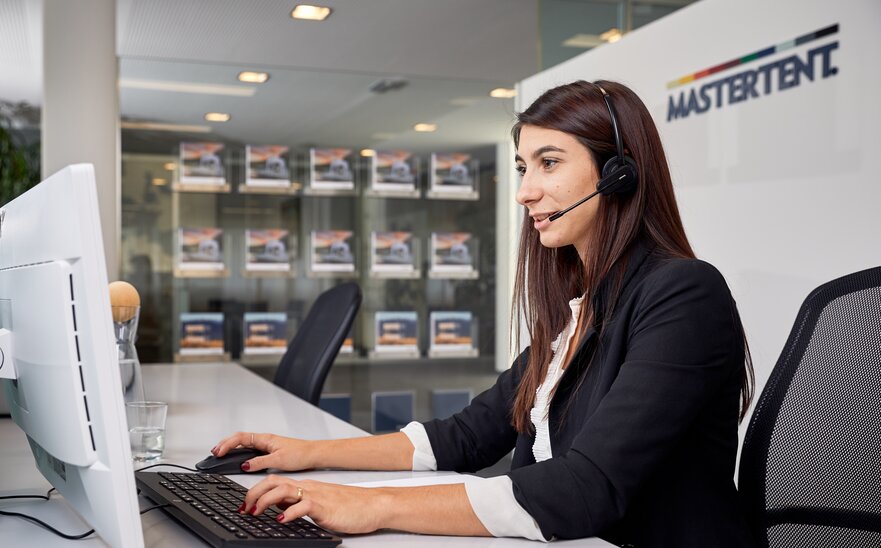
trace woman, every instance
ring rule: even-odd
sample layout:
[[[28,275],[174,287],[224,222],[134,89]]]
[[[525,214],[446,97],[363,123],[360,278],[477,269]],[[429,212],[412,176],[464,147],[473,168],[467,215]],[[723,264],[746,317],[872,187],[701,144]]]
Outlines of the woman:
[[[511,473],[493,479],[466,478],[466,484],[371,490],[269,476],[249,491],[243,510],[259,513],[272,504],[285,508],[284,522],[307,514],[326,529],[363,534],[383,527],[434,534],[516,536],[540,540],[599,536],[621,545],[686,548],[749,546],[738,509],[733,479],[737,445],[737,426],[751,399],[752,371],[737,310],[722,276],[711,265],[695,259],[682,227],[660,138],[647,109],[631,90],[617,82],[578,82],[549,90],[520,115],[513,131],[522,182],[516,200],[525,207],[515,290],[515,318],[525,317],[531,345],[490,389],[476,397],[468,407],[450,419],[410,424],[399,433],[348,440],[306,441],[263,434],[236,433],[211,450],[218,456],[237,446],[252,446],[270,453],[243,464],[245,470],[331,468],[474,471],[492,464],[515,448]],[[599,180],[602,194],[567,210],[596,189]]]

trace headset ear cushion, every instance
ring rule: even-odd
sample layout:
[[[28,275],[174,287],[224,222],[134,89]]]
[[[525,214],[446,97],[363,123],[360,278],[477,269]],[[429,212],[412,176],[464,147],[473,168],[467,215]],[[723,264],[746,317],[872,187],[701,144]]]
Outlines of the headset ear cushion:
[[[605,178],[610,174],[617,168],[619,167],[619,156],[613,156],[604,164],[601,173],[601,177]]]
[[[630,156],[624,156],[623,160],[624,166],[620,165],[619,157],[614,156],[605,163],[603,167],[601,182],[605,181],[605,183],[597,187],[603,195],[608,195],[614,193],[629,193],[636,189],[638,181],[638,173],[635,161]]]

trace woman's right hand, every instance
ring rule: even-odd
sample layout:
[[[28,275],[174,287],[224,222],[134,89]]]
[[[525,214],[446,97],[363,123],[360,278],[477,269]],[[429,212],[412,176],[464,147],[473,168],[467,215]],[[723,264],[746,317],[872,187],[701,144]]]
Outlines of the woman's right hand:
[[[315,467],[315,463],[311,462],[310,458],[312,441],[284,437],[265,433],[238,432],[220,441],[211,451],[214,456],[223,457],[229,450],[240,447],[257,449],[268,454],[256,457],[242,463],[242,469],[247,472],[254,472],[272,468],[288,471],[297,471]]]

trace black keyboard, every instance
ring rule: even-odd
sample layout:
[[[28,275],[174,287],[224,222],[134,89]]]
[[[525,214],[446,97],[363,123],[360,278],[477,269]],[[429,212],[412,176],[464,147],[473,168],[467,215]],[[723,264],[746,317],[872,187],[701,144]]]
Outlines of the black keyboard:
[[[142,493],[158,504],[169,504],[162,509],[213,547],[248,547],[287,546],[324,548],[338,545],[343,541],[339,538],[302,518],[283,524],[275,521],[279,512],[274,508],[267,509],[261,516],[241,515],[237,510],[243,503],[247,489],[223,475],[197,473],[135,472],[136,485]]]

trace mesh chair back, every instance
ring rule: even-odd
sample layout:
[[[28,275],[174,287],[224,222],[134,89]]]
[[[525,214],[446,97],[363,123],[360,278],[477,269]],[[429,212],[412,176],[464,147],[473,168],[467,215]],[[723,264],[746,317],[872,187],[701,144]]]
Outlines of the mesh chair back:
[[[334,287],[321,294],[315,302],[288,347],[279,365],[273,382],[314,405],[318,404],[326,377],[353,322],[361,303],[361,291],[356,283],[346,283]]]
[[[738,486],[746,510],[762,547],[785,548],[830,547],[881,547],[881,266],[839,278],[817,288],[804,300],[784,349],[753,412],[744,442]]]

